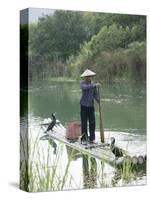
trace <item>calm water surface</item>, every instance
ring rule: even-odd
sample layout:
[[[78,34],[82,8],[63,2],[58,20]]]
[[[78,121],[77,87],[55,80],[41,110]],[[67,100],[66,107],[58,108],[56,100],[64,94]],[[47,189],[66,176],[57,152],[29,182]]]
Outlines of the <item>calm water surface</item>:
[[[103,85],[101,89],[101,98],[103,113],[103,117],[104,125],[105,129],[133,132],[141,134],[146,134],[146,102],[145,85],[140,83],[131,85],[132,84],[117,84],[109,85]],[[34,118],[38,117],[45,118],[50,117],[52,112],[56,112],[58,117],[63,124],[67,123],[70,121],[80,120],[80,106],[79,104],[81,92],[78,82],[37,82],[30,88],[29,93],[29,99],[30,113]],[[98,109],[97,105],[95,105],[97,124],[97,128],[99,128],[98,125]]]

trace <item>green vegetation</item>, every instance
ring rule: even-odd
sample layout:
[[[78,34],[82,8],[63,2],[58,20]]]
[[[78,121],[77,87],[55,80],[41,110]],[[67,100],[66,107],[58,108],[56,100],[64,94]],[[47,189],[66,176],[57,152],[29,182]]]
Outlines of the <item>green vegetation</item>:
[[[104,160],[99,160],[94,158],[87,154],[80,152],[68,147],[61,143],[58,143],[56,152],[54,153],[52,142],[50,138],[45,141],[40,139],[41,132],[40,130],[35,138],[30,135],[27,141],[21,137],[21,141],[20,146],[21,150],[20,171],[20,189],[30,192],[51,191],[71,189],[91,188],[102,187],[118,186],[120,181],[122,182],[121,185],[130,184],[135,181],[138,177],[141,172],[141,176],[145,170],[145,163],[139,166],[132,164],[131,160],[127,159],[120,165],[110,167],[115,167],[111,175],[106,173],[106,170],[108,167]],[[81,180],[77,183],[75,179],[70,168],[72,162],[80,158],[82,162],[82,171]],[[66,155],[68,159],[64,159],[64,155]],[[79,166],[79,171],[81,170]]]
[[[124,80],[145,81],[146,77],[146,16],[138,15],[112,14],[83,12],[67,11],[55,11],[53,15],[48,15],[41,17],[37,23],[29,25],[29,48],[25,52],[29,51],[29,76],[30,80],[37,79],[46,79],[49,77],[67,77],[78,78],[82,71],[87,68],[90,68],[97,72],[97,77],[102,80],[108,82]],[[21,26],[21,33],[23,38],[23,32],[28,30],[25,26]]]
[[[63,190],[66,186],[67,188],[66,184],[72,181],[70,180],[74,178],[69,174],[69,167],[74,155],[74,151],[72,148],[69,156],[68,161],[65,165],[63,162],[64,170],[63,174],[60,174],[60,168],[59,168],[62,161],[61,157],[64,149],[64,145],[63,144],[59,144],[56,156],[52,159],[53,149],[49,142],[48,144],[46,156],[44,150],[41,145],[41,141],[39,139],[39,135],[37,135],[36,139],[34,139],[30,137],[29,142],[29,157],[28,164],[26,160],[26,159],[21,160],[20,163],[20,187],[21,189],[29,192],[48,191]],[[21,143],[21,149],[24,151],[24,142],[22,140]],[[23,152],[22,151],[22,155],[25,153]]]
[[[65,77],[50,77],[47,79],[51,82],[74,82],[76,81],[72,78],[67,77],[63,76]]]
[[[101,80],[109,82],[122,79],[122,80],[127,79],[138,80],[143,81],[145,80],[146,72],[145,67],[146,69],[146,57],[145,59],[146,52],[145,41],[132,41],[130,37],[132,36],[132,31],[130,31],[128,27],[124,28],[122,26],[118,27],[115,23],[109,27],[105,26],[100,30],[98,34],[93,36],[89,42],[85,42],[81,48],[77,55],[70,56],[69,60],[67,61],[67,65],[70,66],[70,73],[72,76],[75,75],[79,76],[83,70],[87,68],[91,68],[97,72],[97,77]]]

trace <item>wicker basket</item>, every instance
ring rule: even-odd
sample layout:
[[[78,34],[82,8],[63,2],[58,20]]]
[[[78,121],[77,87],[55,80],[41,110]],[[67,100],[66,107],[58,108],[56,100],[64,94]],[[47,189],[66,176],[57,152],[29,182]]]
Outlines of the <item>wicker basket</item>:
[[[75,140],[79,139],[79,137],[81,134],[81,126],[80,122],[72,122],[68,124],[67,123],[66,132],[66,138],[70,140]]]

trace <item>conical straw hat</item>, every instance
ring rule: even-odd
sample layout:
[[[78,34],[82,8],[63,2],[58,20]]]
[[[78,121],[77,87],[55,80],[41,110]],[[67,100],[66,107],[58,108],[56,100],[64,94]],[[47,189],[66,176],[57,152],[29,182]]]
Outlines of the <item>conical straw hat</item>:
[[[92,71],[88,69],[86,69],[81,75],[80,77],[94,76],[97,74]]]

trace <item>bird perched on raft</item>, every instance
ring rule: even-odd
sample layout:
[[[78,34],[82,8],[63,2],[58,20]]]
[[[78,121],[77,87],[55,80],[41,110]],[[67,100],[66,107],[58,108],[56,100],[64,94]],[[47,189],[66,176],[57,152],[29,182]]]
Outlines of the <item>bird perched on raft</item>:
[[[110,138],[111,140],[110,148],[112,152],[115,156],[116,158],[123,157],[123,154],[122,149],[119,148],[115,146],[115,138],[113,137]]]
[[[43,133],[47,133],[49,131],[53,131],[54,126],[60,123],[61,122],[58,122],[56,118],[55,113],[53,113],[51,114],[52,120],[49,124],[47,130]]]

